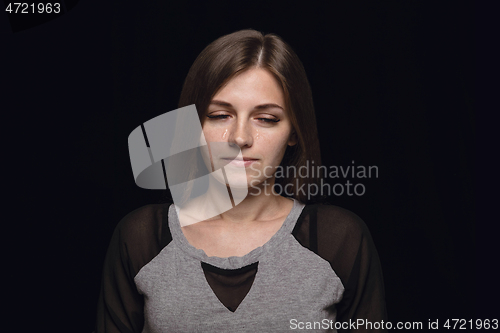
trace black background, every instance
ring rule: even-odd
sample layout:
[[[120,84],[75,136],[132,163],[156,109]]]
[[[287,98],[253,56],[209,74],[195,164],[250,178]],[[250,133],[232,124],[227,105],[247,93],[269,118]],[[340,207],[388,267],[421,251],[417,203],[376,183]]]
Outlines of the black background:
[[[222,35],[246,28],[275,33],[290,44],[304,64],[313,92],[324,166],[376,165],[379,178],[350,180],[364,183],[367,192],[362,196],[330,196],[329,202],[353,211],[367,222],[379,252],[385,280],[389,321],[422,321],[426,328],[428,320],[498,318],[498,304],[479,309],[484,298],[494,297],[491,272],[475,274],[481,264],[476,258],[475,142],[476,138],[475,67],[475,9],[471,2],[323,2],[305,1],[300,3],[259,1],[204,4],[177,1],[121,2],[111,5],[88,0],[73,3],[67,13],[40,25],[14,32],[7,19],[0,24],[7,47],[3,50],[5,118],[2,135],[4,150],[4,178],[8,195],[4,237],[6,289],[12,304],[13,321],[24,327],[48,328],[58,332],[91,332],[93,328],[103,260],[113,228],[125,214],[143,205],[160,201],[161,192],[137,188],[133,181],[126,140],[131,131],[145,121],[176,108],[184,77],[195,58],[206,45]],[[483,259],[494,259],[483,238],[478,239]]]

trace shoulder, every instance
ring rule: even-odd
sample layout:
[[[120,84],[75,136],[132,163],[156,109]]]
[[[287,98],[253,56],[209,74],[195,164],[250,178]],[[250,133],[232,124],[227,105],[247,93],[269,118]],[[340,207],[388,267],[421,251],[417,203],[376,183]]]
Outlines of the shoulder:
[[[332,205],[317,204],[304,207],[301,226],[297,230],[295,236],[300,243],[305,246],[330,263],[333,269],[345,285],[352,276],[353,269],[357,273],[357,267],[361,265],[370,265],[373,259],[377,258],[376,250],[369,231],[364,221],[356,214],[346,209]]]
[[[307,205],[304,209],[302,218],[307,218],[313,223],[317,224],[318,231],[326,232],[326,234],[334,235],[338,236],[342,235],[360,238],[369,231],[364,221],[356,214],[349,210],[334,205],[322,204],[315,204],[311,205]]]
[[[122,242],[135,242],[155,240],[160,240],[165,231],[164,229],[169,227],[167,221],[169,204],[149,204],[136,209],[124,216],[117,225],[115,229],[115,234],[118,234]]]
[[[300,243],[330,262],[334,261],[338,261],[339,257],[353,262],[360,249],[367,246],[372,247],[371,235],[364,221],[356,214],[346,209],[333,205],[316,204],[312,205],[306,205],[294,229],[293,234]]]
[[[116,265],[125,264],[130,276],[134,276],[138,273],[140,269],[156,256],[172,239],[168,225],[168,204],[151,204],[136,209],[123,217],[116,227],[113,234],[108,251],[107,259],[111,266]]]

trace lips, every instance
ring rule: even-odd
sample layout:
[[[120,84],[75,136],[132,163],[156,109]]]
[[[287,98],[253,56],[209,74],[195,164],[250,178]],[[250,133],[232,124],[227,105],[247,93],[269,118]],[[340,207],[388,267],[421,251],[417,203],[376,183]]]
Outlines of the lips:
[[[231,160],[237,160],[242,161],[240,160],[246,161],[250,161],[254,160],[252,161],[258,160],[257,158],[243,157],[244,158],[236,157],[222,157],[221,159],[233,161]]]
[[[257,161],[259,159],[246,157],[240,158],[236,157],[238,158],[221,158],[224,160],[229,162],[229,164],[239,167],[247,167],[251,165],[253,163]]]

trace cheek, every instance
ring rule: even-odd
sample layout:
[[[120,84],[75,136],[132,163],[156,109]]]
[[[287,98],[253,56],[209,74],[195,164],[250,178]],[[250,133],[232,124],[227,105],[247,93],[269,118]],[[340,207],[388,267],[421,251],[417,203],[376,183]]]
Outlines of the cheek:
[[[280,135],[278,136],[274,135],[272,136],[262,135],[259,144],[265,152],[264,156],[268,156],[268,159],[278,163],[279,164],[287,147],[288,143],[289,135]]]
[[[211,142],[222,142],[227,141],[228,134],[228,130],[227,126],[218,128],[210,127],[211,126],[207,126],[203,128],[203,131],[206,141]]]
[[[213,141],[214,134],[215,131],[212,129],[204,127],[202,130],[206,141]]]

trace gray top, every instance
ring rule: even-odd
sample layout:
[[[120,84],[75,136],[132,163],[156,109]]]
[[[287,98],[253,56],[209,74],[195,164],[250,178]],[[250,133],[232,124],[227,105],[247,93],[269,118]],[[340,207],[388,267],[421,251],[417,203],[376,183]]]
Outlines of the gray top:
[[[145,296],[145,318],[144,333],[177,332],[274,332],[289,331],[292,319],[299,321],[320,321],[326,318],[335,320],[335,313],[329,313],[323,309],[340,300],[344,289],[341,282],[327,261],[300,245],[291,233],[304,206],[296,200],[292,209],[282,226],[270,240],[262,246],[241,257],[208,257],[203,250],[197,249],[189,244],[181,230],[177,214],[173,204],[169,209],[169,225],[173,240],[150,262],[140,270],[134,280],[140,293]],[[231,312],[220,302],[207,282],[200,263],[204,262],[223,269],[238,269],[258,261],[258,270],[250,290],[235,312]]]
[[[189,243],[182,232],[175,207],[168,204],[148,205],[135,210],[123,218],[115,229],[104,264],[102,286],[98,305],[96,333],[183,332],[288,332],[292,331],[311,332],[336,332],[335,325],[351,323],[361,319],[372,323],[386,320],[383,279],[377,252],[365,223],[355,214],[339,207],[328,205],[304,205],[296,200],[291,211],[280,228],[267,243],[243,256],[226,258],[210,257]],[[356,332],[384,332],[367,326],[357,327]],[[339,331],[350,332],[350,326],[343,325],[348,329]]]

